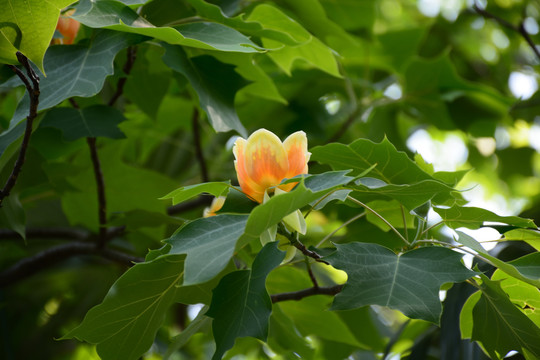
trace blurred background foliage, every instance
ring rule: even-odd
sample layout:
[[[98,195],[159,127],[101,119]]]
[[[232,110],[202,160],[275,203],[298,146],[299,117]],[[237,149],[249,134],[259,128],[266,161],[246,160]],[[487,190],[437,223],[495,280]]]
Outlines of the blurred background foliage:
[[[128,6],[155,26],[189,24],[202,18],[234,27],[258,45],[272,51],[244,53],[185,47],[187,54],[214,87],[200,90],[184,75],[165,64],[163,44],[153,39],[136,44],[136,59],[115,107],[121,110],[118,127],[97,140],[106,185],[109,225],[124,230],[112,235],[111,246],[139,257],[156,248],[184,221],[200,217],[207,200],[176,210],[157,199],[178,187],[206,181],[236,180],[231,149],[235,134],[215,131],[197,100],[207,91],[216,91],[249,133],[263,127],[282,137],[301,129],[307,133],[310,147],[336,141],[347,144],[360,137],[378,142],[386,138],[427,168],[439,171],[470,170],[457,186],[470,203],[506,215],[518,215],[540,221],[540,96],[537,71],[540,58],[523,36],[525,30],[533,44],[540,43],[539,24],[540,2],[530,0],[497,0],[477,2],[462,0],[287,0],[265,1],[233,0],[213,1],[229,19],[202,13],[201,1],[155,0],[147,1],[96,1],[113,6]],[[421,320],[409,320],[398,312],[377,308],[327,313],[319,319],[302,312],[303,302],[289,302],[276,305],[271,321],[271,340],[266,346],[251,338],[239,339],[226,359],[294,358],[292,350],[303,358],[334,359],[373,359],[385,354],[406,354],[407,359],[483,359],[480,349],[470,342],[460,340],[457,320],[461,305],[471,291],[457,284],[447,295],[441,329]],[[0,212],[0,268],[5,269],[29,257],[73,239],[91,240],[98,233],[96,186],[84,137],[70,138],[55,122],[53,110],[40,113],[20,179]],[[81,254],[47,264],[33,274],[0,289],[0,357],[7,359],[96,359],[94,347],[74,341],[54,341],[80,322],[89,308],[100,302],[113,282],[127,267],[96,256]],[[25,89],[7,85],[12,74],[4,65],[0,70],[0,134],[0,181],[8,179],[21,141],[9,136],[10,122]],[[194,318],[199,306],[173,306],[153,346],[143,359],[160,359],[170,341]],[[294,20],[294,36],[287,43],[250,33],[245,20],[264,19],[274,8]],[[314,245],[354,214],[354,209],[344,208],[310,214],[305,244]],[[95,96],[75,98],[81,108],[107,103],[115,91],[129,53],[124,48],[114,59],[114,72]],[[375,220],[361,219],[336,235],[336,242],[350,234],[362,234],[363,240],[398,246],[399,239],[378,231]],[[171,359],[207,359],[213,352],[211,334],[198,333]],[[272,282],[286,277],[296,287],[309,279],[290,267],[268,277],[269,290],[289,287]],[[493,251],[511,259],[531,250],[516,243],[496,247]],[[85,45],[98,31],[83,25],[75,42]],[[304,299],[311,307],[326,309],[328,302],[317,297]],[[309,172],[317,173],[328,169],[313,162]],[[475,234],[496,240],[500,235],[493,231],[482,234]],[[198,159],[197,148],[203,149],[204,172]],[[336,326],[331,336],[316,329]],[[65,98],[59,106],[70,107]],[[442,236],[452,236],[442,228]]]

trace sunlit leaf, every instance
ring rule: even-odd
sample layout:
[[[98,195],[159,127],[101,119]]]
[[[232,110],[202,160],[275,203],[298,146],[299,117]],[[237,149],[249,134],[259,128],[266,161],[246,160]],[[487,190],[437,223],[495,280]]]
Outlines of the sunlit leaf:
[[[524,228],[537,228],[532,219],[526,219],[515,216],[500,216],[488,210],[475,207],[468,207],[454,206],[450,208],[433,208],[442,218],[446,225],[452,228],[466,227],[470,229],[477,229],[483,226],[490,226],[485,223],[487,222],[497,222]]]

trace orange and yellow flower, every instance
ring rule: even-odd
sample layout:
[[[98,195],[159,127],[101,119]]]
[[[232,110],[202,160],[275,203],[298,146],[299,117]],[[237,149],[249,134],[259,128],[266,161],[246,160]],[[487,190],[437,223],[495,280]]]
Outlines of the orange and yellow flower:
[[[64,44],[68,45],[73,43],[76,37],[80,27],[80,23],[77,21],[69,17],[69,16],[73,14],[74,10],[72,10],[60,16],[57,23],[56,30],[61,34],[63,38],[58,39],[54,39],[50,42],[53,44]]]
[[[307,141],[306,134],[302,131],[294,132],[282,142],[275,134],[265,129],[259,129],[246,139],[238,138],[235,143],[233,150],[235,158],[235,166],[239,183],[243,192],[259,203],[263,201],[265,192],[272,192],[276,186],[285,191],[290,191],[296,183],[279,185],[283,179],[290,178],[302,174],[307,174],[308,170],[307,163],[311,154],[307,150]]]

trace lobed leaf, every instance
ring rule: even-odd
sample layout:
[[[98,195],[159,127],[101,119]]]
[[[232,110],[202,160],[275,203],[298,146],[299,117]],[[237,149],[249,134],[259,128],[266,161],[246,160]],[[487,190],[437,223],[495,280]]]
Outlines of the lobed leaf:
[[[464,281],[475,274],[463,266],[461,259],[462,255],[449,249],[438,247],[426,247],[413,250],[397,255],[387,248],[376,244],[360,243],[355,242],[342,245],[336,243],[337,251],[323,258],[333,266],[346,272],[348,276],[348,280],[341,293],[336,296],[332,306],[332,310],[346,310],[374,304],[399,310],[410,318],[421,319],[438,324],[442,310],[438,294],[440,288],[444,283]]]
[[[537,228],[532,219],[526,219],[514,216],[500,216],[488,210],[474,207],[468,207],[454,206],[450,208],[434,208],[434,211],[440,215],[447,226],[454,228],[465,227],[471,229],[477,229],[483,226],[490,226],[488,225],[483,225],[487,222],[498,222],[524,228]]]
[[[216,197],[218,197],[226,193],[231,188],[230,182],[207,182],[209,183],[204,183],[187,186],[179,188],[160,198],[161,199],[172,199],[173,206],[174,205],[181,203],[203,193],[208,193]]]

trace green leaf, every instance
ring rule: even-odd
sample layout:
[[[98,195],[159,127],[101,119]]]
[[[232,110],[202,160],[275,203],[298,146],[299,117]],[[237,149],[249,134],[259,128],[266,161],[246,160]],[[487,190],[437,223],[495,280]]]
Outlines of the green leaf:
[[[540,358],[540,329],[510,301],[507,294],[502,290],[499,282],[493,281],[482,275],[482,284],[480,287],[482,295],[476,304],[473,310],[473,320],[474,320],[471,339],[475,341],[479,341],[493,359],[499,359],[504,357],[509,351],[514,350],[521,352],[527,351],[536,358]]]
[[[206,316],[206,313],[208,309],[208,306],[204,306],[200,311],[197,316],[180,334],[173,338],[171,343],[168,348],[166,353],[163,358],[164,360],[168,360],[171,356],[184,346],[191,338],[194,335],[200,331],[210,327],[212,320],[210,317]]]
[[[424,180],[416,183],[399,185],[387,184],[377,179],[367,178],[362,178],[357,181],[357,185],[352,187],[355,195],[380,196],[387,197],[398,201],[408,209],[412,210],[432,199],[436,197],[438,201],[445,201],[452,197],[453,188],[441,182],[433,180]]]
[[[488,210],[474,207],[468,207],[454,206],[450,208],[434,208],[434,211],[440,215],[446,225],[453,228],[465,227],[471,229],[477,229],[483,226],[490,226],[485,224],[485,222],[497,222],[524,228],[537,228],[532,219],[526,219],[514,216],[500,216]]]
[[[507,240],[524,241],[533,247],[538,251],[540,251],[540,232],[536,230],[528,229],[514,229],[504,233],[504,238]]]
[[[333,191],[341,185],[349,183],[353,178],[346,175],[349,171],[339,171],[337,172],[329,172],[317,175],[308,176],[291,191],[287,193],[277,196],[273,196],[270,200],[254,208],[250,214],[245,229],[245,234],[248,239],[258,238],[263,231],[281,221],[284,217],[329,193]]]
[[[188,58],[186,53],[181,47],[164,44],[166,52],[163,58],[164,62],[174,70],[185,76],[198,94],[201,107],[205,110],[214,129],[218,132],[225,132],[230,130],[234,130],[247,139],[247,132],[241,123],[234,107],[234,99],[236,91],[244,85],[244,81],[234,70],[232,66],[223,64],[209,56],[204,56],[193,58]]]
[[[370,171],[370,176],[384,181],[388,184],[409,184],[418,182],[424,180],[433,180],[433,178],[412,161],[408,157],[404,152],[397,151],[395,147],[385,138],[381,143],[375,143],[366,139],[359,139],[348,145],[336,143],[316,147],[311,149],[312,154],[311,159],[321,163],[330,165],[334,170],[353,169],[352,175],[357,175],[368,169],[374,165],[377,165]]]
[[[507,263],[491,255],[484,249],[480,243],[470,236],[462,232],[456,231],[458,235],[456,241],[476,251],[482,256],[507,274],[515,278],[535,286],[540,287],[540,274],[538,265],[530,267],[532,259],[533,263],[539,259],[538,255],[540,253],[530,254],[535,256],[524,259],[522,262],[518,262],[523,268],[518,267],[514,265],[515,261],[513,262]]]
[[[511,301],[520,308],[522,312],[526,315],[540,328],[540,291],[538,287],[526,283],[517,279],[510,277],[498,268],[492,275],[491,280],[496,281],[500,281],[500,285],[503,291],[508,294]]]
[[[205,282],[213,278],[224,269],[232,257],[236,243],[242,234],[248,217],[247,215],[218,215],[206,218],[201,218],[189,223],[182,227],[165,242],[173,245],[169,254],[186,254],[184,285],[192,285]]]
[[[376,244],[354,243],[342,245],[336,244],[337,251],[323,258],[333,266],[348,273],[348,280],[341,293],[336,296],[332,306],[332,310],[346,310],[374,304],[388,307],[399,310],[405,315],[412,318],[425,320],[438,324],[440,319],[441,306],[438,294],[440,288],[444,283],[465,281],[475,273],[465,268],[461,262],[462,255],[449,249],[438,247],[426,247],[413,250],[397,255],[389,249]]]
[[[220,359],[225,352],[233,346],[236,338],[250,336],[266,341],[268,333],[268,322],[272,307],[271,301],[265,286],[266,276],[283,260],[285,253],[279,250],[276,242],[266,244],[255,259],[251,270],[239,270],[225,276],[214,290],[211,305],[207,315],[214,318],[212,327],[217,348],[212,359]]]
[[[409,230],[415,227],[414,220],[414,216],[403,209],[397,201],[393,200],[392,201],[376,200],[366,204],[384,218],[396,228],[404,228],[404,217],[406,220],[406,225]],[[367,220],[379,228],[384,231],[389,231],[390,227],[377,216],[370,211],[366,211],[366,216]]]
[[[91,43],[87,45],[53,46],[47,51],[44,61],[44,65],[47,70],[47,77],[41,76],[39,105],[38,110],[44,110],[55,106],[68,98],[77,96],[84,97],[90,97],[101,91],[106,77],[114,73],[113,60],[119,51],[130,45],[140,42],[143,38],[135,35],[103,30],[97,34]],[[11,120],[10,127],[14,126],[28,115],[29,99],[26,93]],[[17,85],[21,84],[19,80],[14,78]],[[11,82],[3,85],[10,86]]]
[[[247,53],[257,52],[265,49],[254,43],[246,36],[234,29],[214,22],[198,22],[179,25],[174,28],[170,27],[155,27],[128,7],[116,1],[94,1],[87,0],[81,1],[73,18],[78,21],[90,27],[97,28],[105,28],[152,37],[170,44],[187,46],[211,50],[228,51]]]
[[[179,188],[160,198],[161,199],[172,199],[173,205],[183,202],[203,193],[207,193],[212,195],[216,197],[223,195],[231,188],[230,182],[211,182],[207,183],[204,183],[187,186]]]
[[[3,24],[0,30],[0,61],[12,64],[19,64],[13,51],[15,48],[20,51],[34,63],[43,73],[43,58],[51,40],[56,27],[58,18],[61,10],[75,1],[69,0],[1,0],[0,3],[0,23]]]
[[[292,319],[285,314],[277,304],[272,307],[272,313],[270,319],[269,330],[269,334],[267,342],[273,351],[283,355],[284,352],[291,355],[295,353],[301,356],[301,358],[313,358],[314,349],[310,348],[308,341],[298,332]]]
[[[97,305],[89,311],[80,325],[65,335],[62,339],[77,338],[97,345],[97,350],[100,356],[105,359],[115,359],[136,360],[152,345],[155,336],[164,319],[166,312],[173,302],[183,273],[183,256],[164,256],[150,262],[137,264],[121,276],[114,284],[101,304]]]
[[[117,125],[125,120],[123,114],[118,110],[109,106],[101,105],[95,105],[83,109],[65,108],[61,107],[55,108],[48,112],[40,123],[40,127],[53,127],[61,130],[63,134],[63,138],[68,141],[73,141],[85,137],[106,137],[116,139],[125,138],[125,135],[119,130]]]
[[[12,230],[19,234],[26,243],[26,218],[24,210],[20,202],[17,194],[11,193],[8,197],[3,199],[0,209],[0,227],[4,227]]]

